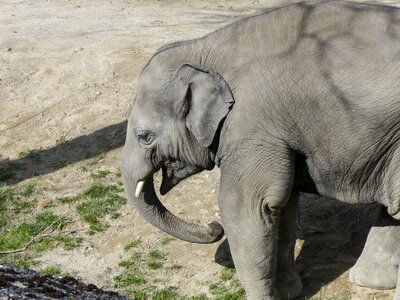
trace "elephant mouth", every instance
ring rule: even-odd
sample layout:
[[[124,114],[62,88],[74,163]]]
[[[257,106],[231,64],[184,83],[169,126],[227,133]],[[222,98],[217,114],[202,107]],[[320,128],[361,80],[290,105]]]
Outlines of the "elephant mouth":
[[[178,184],[183,180],[195,174],[199,173],[206,168],[199,166],[194,166],[184,162],[180,161],[169,161],[164,164],[161,168],[162,172],[162,180],[160,190],[161,195],[165,195]]]
[[[173,187],[179,183],[174,178],[167,175],[167,172],[165,167],[163,167],[162,170],[162,180],[159,191],[162,196],[166,195]],[[135,196],[137,198],[141,197],[144,192],[144,187],[149,177],[151,177],[158,172],[154,172],[154,173],[140,180],[136,183]]]
[[[165,195],[183,179],[181,179],[173,176],[173,172],[168,171],[168,170],[165,166],[161,167],[162,173],[162,181],[159,190],[161,195]],[[135,197],[137,198],[141,197],[143,194],[146,183],[151,176],[151,178],[160,170],[158,170],[153,173],[152,173],[140,180],[136,182]]]
[[[164,166],[161,168],[162,172],[162,181],[160,187],[160,194],[163,195],[167,194],[173,187],[177,185],[180,181],[178,178],[174,178],[174,177],[171,172],[167,169],[168,168]]]

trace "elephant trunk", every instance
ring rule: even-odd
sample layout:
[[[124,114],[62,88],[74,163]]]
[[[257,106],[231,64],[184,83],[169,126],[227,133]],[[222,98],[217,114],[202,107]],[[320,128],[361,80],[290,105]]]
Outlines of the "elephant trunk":
[[[224,233],[222,226],[216,222],[211,222],[208,226],[208,228],[195,224],[191,224],[184,221],[174,215],[161,203],[156,194],[154,186],[153,177],[148,178],[143,182],[138,184],[143,186],[135,189],[135,185],[138,181],[124,176],[124,187],[129,199],[137,211],[150,223],[161,230],[173,236],[186,241],[194,243],[212,243],[221,239]]]

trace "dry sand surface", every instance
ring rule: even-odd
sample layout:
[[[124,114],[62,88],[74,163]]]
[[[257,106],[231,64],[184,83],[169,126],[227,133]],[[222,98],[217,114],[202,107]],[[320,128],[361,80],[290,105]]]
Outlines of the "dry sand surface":
[[[88,1],[0,0],[0,154],[11,159],[16,176],[8,184],[22,187],[33,182],[36,186],[37,211],[51,210],[59,214],[67,214],[77,235],[83,237],[83,245],[69,252],[58,246],[39,255],[37,269],[57,264],[65,271],[89,283],[110,289],[114,289],[113,278],[126,271],[117,264],[130,255],[123,248],[129,242],[140,237],[142,242],[138,249],[144,253],[156,248],[166,253],[164,267],[151,273],[152,284],[160,288],[174,287],[181,295],[197,295],[203,292],[212,298],[209,287],[212,282],[219,282],[224,265],[231,265],[225,242],[209,245],[191,244],[176,240],[168,241],[165,235],[141,219],[128,203],[123,207],[118,218],[108,220],[110,226],[106,231],[92,235],[86,234],[87,225],[81,221],[73,206],[60,205],[56,198],[76,195],[94,182],[90,175],[100,170],[107,170],[118,173],[121,151],[124,140],[126,121],[135,94],[137,77],[144,64],[159,47],[167,43],[201,36],[244,16],[250,15],[262,8],[289,2],[275,1],[230,1],[216,0],[172,1],[102,0]],[[375,207],[350,207],[327,199],[318,205],[315,197],[303,196],[297,247],[298,267],[304,280],[305,297],[319,299],[391,299],[392,291],[375,291],[356,287],[347,281],[348,271],[360,253]],[[219,172],[215,170],[188,179],[162,199],[169,208],[183,218],[203,224],[213,219],[218,210],[217,201]],[[34,149],[40,156],[40,163],[21,156],[21,152]],[[329,298],[342,296],[344,291],[350,291],[345,298]]]

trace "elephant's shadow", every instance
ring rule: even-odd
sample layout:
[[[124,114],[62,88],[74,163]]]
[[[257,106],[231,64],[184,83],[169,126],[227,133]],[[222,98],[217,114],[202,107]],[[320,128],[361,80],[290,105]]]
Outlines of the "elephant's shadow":
[[[307,194],[302,194],[300,198],[298,218],[297,240],[295,252],[296,256],[296,267],[302,278],[304,290],[301,299],[308,298],[314,295],[326,285],[333,281],[354,265],[363,248],[369,231],[379,211],[379,205],[353,205],[345,204],[335,200]],[[215,261],[221,265],[228,267],[234,267],[227,239],[220,244],[215,255]]]

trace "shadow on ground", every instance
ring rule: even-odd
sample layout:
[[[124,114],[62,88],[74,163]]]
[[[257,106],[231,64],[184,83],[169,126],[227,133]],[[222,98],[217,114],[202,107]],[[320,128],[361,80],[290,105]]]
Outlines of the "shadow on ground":
[[[8,172],[10,172],[8,183],[14,184],[29,178],[53,172],[67,165],[75,163],[83,160],[88,159],[117,148],[123,146],[125,140],[127,121],[105,127],[88,135],[84,135],[47,149],[42,149],[31,152],[21,158],[10,161],[10,168]],[[18,171],[13,174],[13,171]]]
[[[318,292],[323,287],[332,282],[353,266],[360,255],[364,246],[368,233],[374,222],[380,210],[379,205],[351,205],[342,203],[336,200],[324,198],[319,196],[307,194],[302,194],[300,198],[299,211],[299,221],[297,233],[298,242],[296,252],[297,256],[296,261],[296,267],[302,278],[304,288],[303,295],[297,299],[307,299]],[[215,261],[221,265],[228,267],[234,267],[229,248],[228,240],[225,240],[218,249],[215,255]]]

